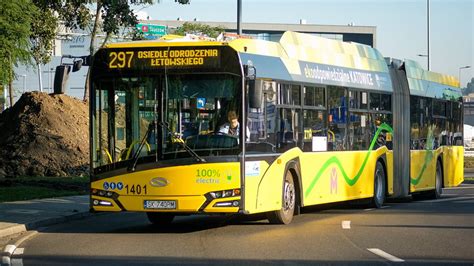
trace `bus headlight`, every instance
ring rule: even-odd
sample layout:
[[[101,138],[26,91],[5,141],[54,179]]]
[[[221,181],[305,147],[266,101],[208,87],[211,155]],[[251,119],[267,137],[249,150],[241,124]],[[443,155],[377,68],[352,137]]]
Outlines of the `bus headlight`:
[[[107,191],[96,189],[92,189],[91,192],[92,195],[94,195],[102,197],[113,198],[118,198],[118,194],[112,191]]]
[[[232,197],[236,196],[240,196],[241,192],[241,190],[239,189],[229,189],[231,190],[217,191],[211,192],[208,194],[212,199],[221,198]]]

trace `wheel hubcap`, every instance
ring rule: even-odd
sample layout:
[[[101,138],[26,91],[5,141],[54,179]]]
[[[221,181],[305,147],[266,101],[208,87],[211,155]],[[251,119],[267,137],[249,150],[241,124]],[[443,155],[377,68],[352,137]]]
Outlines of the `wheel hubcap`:
[[[293,209],[295,204],[295,194],[294,185],[288,182],[285,182],[284,193],[284,211],[287,212]]]

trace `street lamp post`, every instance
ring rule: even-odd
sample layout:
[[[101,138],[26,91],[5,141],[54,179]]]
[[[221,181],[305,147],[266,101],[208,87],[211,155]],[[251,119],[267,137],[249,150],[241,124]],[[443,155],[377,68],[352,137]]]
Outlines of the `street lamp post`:
[[[430,61],[430,0],[427,0],[427,54],[418,54],[418,56],[423,57],[427,57],[427,70],[429,71],[431,70]]]
[[[427,60],[428,70],[429,72],[431,68],[430,61],[430,0],[427,0]]]
[[[471,67],[470,65],[466,65],[468,66],[460,67],[459,70],[459,74],[458,78],[459,76],[460,87],[462,87],[461,83],[462,85],[461,76],[461,70],[463,69],[467,69]]]
[[[429,71],[430,70],[429,55],[423,54],[419,54],[416,56],[423,57],[427,57],[427,70]]]

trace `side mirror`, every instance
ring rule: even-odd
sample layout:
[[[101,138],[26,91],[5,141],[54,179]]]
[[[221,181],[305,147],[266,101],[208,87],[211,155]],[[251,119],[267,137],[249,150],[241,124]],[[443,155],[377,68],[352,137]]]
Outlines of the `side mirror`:
[[[82,66],[83,62],[83,60],[81,59],[77,60],[76,59],[73,63],[73,67],[72,72],[76,72],[80,70]]]
[[[256,82],[256,80],[247,80],[248,89],[248,93],[249,107],[252,108],[262,108],[262,100],[263,92],[261,84],[261,80],[260,82]]]
[[[66,87],[70,71],[70,66],[68,65],[60,65],[56,67],[56,68],[54,80],[54,94],[64,94],[66,91]]]
[[[249,107],[252,108],[261,108],[262,93],[262,89],[261,86],[256,87],[256,69],[252,64],[250,60],[248,65],[244,65],[244,70],[245,80],[247,84],[248,88]]]
[[[244,65],[244,70],[245,78],[248,80],[255,80],[256,78],[256,68],[252,65]]]

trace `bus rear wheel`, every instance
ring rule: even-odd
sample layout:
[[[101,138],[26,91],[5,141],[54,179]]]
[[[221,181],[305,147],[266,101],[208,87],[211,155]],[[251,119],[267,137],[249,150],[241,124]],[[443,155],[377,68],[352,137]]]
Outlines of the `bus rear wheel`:
[[[383,165],[380,161],[377,161],[376,168],[374,176],[374,193],[373,197],[371,201],[371,206],[377,208],[381,208],[385,202],[386,180],[385,171]]]
[[[435,199],[439,199],[441,197],[442,191],[442,182],[443,176],[442,169],[440,161],[438,161],[436,166],[435,185],[435,190],[430,193],[429,198]]]
[[[166,225],[170,224],[173,220],[175,216],[175,215],[167,213],[149,212],[147,212],[147,216],[149,221],[154,225]]]
[[[294,215],[296,202],[296,193],[293,176],[291,172],[287,171],[284,182],[283,189],[283,196],[282,209],[268,213],[267,217],[271,224],[287,224],[291,223]]]

